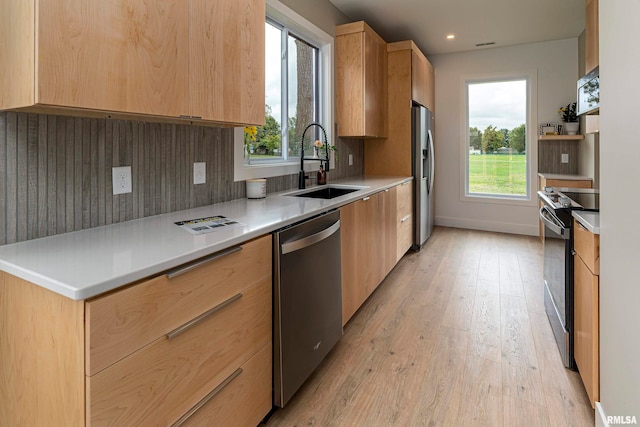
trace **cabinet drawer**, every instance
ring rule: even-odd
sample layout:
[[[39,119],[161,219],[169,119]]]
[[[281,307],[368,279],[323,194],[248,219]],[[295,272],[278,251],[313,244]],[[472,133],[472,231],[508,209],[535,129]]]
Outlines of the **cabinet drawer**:
[[[570,188],[592,188],[592,180],[573,180],[551,179],[546,179],[542,189],[546,186],[548,187],[561,188],[565,187]]]
[[[600,400],[599,395],[599,277],[593,274],[578,256],[574,260],[575,281],[574,300],[575,311],[574,316],[574,333],[575,351],[574,355],[577,366],[592,406],[595,407],[595,402]]]
[[[396,223],[397,227],[396,262],[400,260],[411,246],[413,242],[413,182],[409,181],[397,187],[398,191],[397,196],[397,210]]]
[[[193,327],[170,339],[164,336],[97,374],[87,378],[87,423],[93,426],[160,425],[169,420],[176,420],[193,407],[237,369],[261,349],[271,343],[272,325],[271,279],[267,278],[243,292],[243,296]]]
[[[413,191],[413,182],[409,181],[400,185],[396,187],[397,189],[397,204],[398,218],[400,219],[404,218],[407,214],[412,214],[413,210],[413,199],[412,195]]]
[[[186,323],[254,284],[271,276],[271,236],[266,236],[243,245],[241,250],[203,264],[183,274],[170,278],[166,275],[159,276],[87,302],[86,307],[86,374],[92,376],[140,348]]]
[[[397,260],[400,260],[413,244],[413,215],[409,215],[404,217],[404,221],[400,221],[398,225],[397,238]]]
[[[576,220],[574,220],[574,250],[580,257],[593,274],[599,275],[599,235],[590,232]]]
[[[272,345],[267,345],[241,367],[241,371],[236,371],[229,377],[230,381],[223,387],[218,386],[219,393],[211,393],[212,397],[180,425],[184,427],[209,426],[239,426],[256,427],[272,407]]]

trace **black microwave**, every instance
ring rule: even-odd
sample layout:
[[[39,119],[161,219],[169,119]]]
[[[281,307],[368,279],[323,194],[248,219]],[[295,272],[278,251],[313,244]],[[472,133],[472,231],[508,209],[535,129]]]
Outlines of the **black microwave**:
[[[599,66],[577,81],[577,103],[576,114],[580,115],[588,113],[593,113],[599,111]]]

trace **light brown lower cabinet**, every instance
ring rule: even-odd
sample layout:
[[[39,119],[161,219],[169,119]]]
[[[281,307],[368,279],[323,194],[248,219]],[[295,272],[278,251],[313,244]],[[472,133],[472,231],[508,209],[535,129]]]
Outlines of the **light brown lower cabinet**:
[[[164,425],[207,425],[206,419],[233,420],[218,425],[256,426],[272,407],[271,378],[272,330],[271,236],[265,236],[242,245],[240,250],[225,252],[192,269],[177,269],[88,301],[74,301],[4,273],[0,273],[0,331],[7,339],[0,340],[0,396],[13,396],[8,404],[0,404],[0,419],[11,425],[83,426]]]
[[[406,200],[408,190],[411,198],[411,185],[401,185],[385,190],[342,207],[341,212],[341,229],[343,325],[348,321],[396,265],[401,251],[398,241],[405,246],[408,231],[412,232],[406,214],[400,217],[399,205],[405,213],[407,204],[411,207],[411,201]],[[407,247],[402,253],[406,253]]]
[[[209,400],[182,425],[185,427],[214,426],[256,426],[272,407],[272,386],[271,382],[272,362],[272,349],[270,345],[262,349],[229,377],[229,382],[224,387],[220,387],[218,392]]]
[[[574,357],[592,407],[596,408],[594,403],[599,400],[599,274],[599,235],[595,235],[584,229],[579,222],[575,220],[574,225],[575,234],[574,239],[574,248],[576,252],[574,259],[574,338],[575,352]]]
[[[375,289],[383,273],[384,257],[384,247],[382,243],[384,237],[382,193],[378,193],[341,207],[341,253],[342,275],[342,302],[343,326],[348,321],[362,304]]]
[[[397,214],[396,218],[397,232],[396,262],[400,260],[413,244],[414,225],[413,210],[413,181],[408,181],[396,187],[397,189]]]

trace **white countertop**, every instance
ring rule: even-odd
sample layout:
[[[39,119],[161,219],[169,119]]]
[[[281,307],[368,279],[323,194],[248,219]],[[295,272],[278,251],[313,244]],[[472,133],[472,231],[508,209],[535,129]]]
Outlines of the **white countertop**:
[[[568,174],[558,174],[542,173],[538,173],[539,176],[546,179],[561,180],[593,180],[593,178],[588,176]]]
[[[331,209],[338,207],[412,179],[407,177],[368,177],[357,179],[349,179],[327,183],[334,184],[364,186],[368,188],[329,200],[283,196],[296,190],[289,190],[268,195],[265,199],[243,199],[160,215],[7,245],[0,247],[0,269],[6,272],[75,300],[87,299],[140,279],[154,275],[207,255],[230,247]],[[178,227],[174,222],[205,217],[222,215],[247,225],[199,235],[195,235]]]
[[[594,234],[600,234],[599,223],[599,212],[586,211],[572,210],[572,216],[578,220],[589,231]]]

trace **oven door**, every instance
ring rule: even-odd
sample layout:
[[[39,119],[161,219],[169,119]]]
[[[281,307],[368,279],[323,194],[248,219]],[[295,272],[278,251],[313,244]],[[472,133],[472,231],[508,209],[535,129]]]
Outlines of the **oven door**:
[[[573,328],[573,296],[572,279],[573,267],[571,251],[571,235],[572,231],[570,222],[565,223],[548,206],[543,206],[540,210],[540,218],[545,227],[544,234],[544,299],[545,309],[551,325],[565,366],[571,368],[575,366],[573,359],[573,337],[571,332]]]

